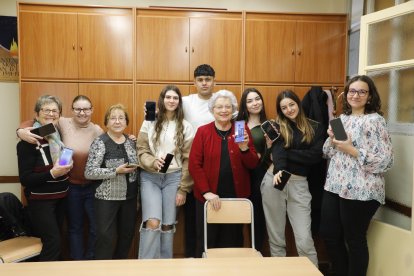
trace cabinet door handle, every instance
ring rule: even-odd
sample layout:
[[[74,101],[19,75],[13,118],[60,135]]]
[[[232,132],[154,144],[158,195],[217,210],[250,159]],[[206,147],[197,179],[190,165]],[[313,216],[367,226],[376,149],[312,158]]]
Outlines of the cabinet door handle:
[[[75,50],[75,44],[72,44],[72,49]]]
[[[192,47],[192,53],[194,53],[194,47]]]
[[[295,53],[295,51],[293,49],[291,52],[291,55],[294,55]]]
[[[185,53],[189,52],[188,51],[187,45],[185,48]]]
[[[298,51],[298,56],[301,56],[301,51]]]
[[[81,51],[83,50],[83,46],[81,44],[79,47]]]

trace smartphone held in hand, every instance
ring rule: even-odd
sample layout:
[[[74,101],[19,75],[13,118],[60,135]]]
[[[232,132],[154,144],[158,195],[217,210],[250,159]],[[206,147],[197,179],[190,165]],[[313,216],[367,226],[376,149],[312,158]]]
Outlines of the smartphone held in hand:
[[[52,122],[48,124],[44,125],[38,128],[37,128],[30,130],[30,132],[39,136],[44,137],[56,132],[56,130]]]
[[[140,165],[133,163],[128,163],[126,167],[127,168],[136,168]]]
[[[159,172],[162,173],[166,173],[174,156],[173,154],[168,153],[165,158],[164,161],[165,162],[162,168],[161,168]]]
[[[336,140],[345,141],[347,140],[347,135],[345,131],[344,127],[340,118],[336,118],[332,120],[331,119],[330,124],[331,128]]]
[[[146,111],[145,120],[148,121],[155,121],[156,116],[156,102],[154,101],[146,101],[145,105]]]
[[[280,134],[277,129],[277,128],[274,123],[268,120],[261,124],[261,128],[262,130],[273,143],[277,138],[278,138]]]
[[[61,154],[59,160],[59,165],[63,166],[68,165],[69,165],[72,159],[73,154],[73,150],[65,147],[65,148],[62,149]]]
[[[282,174],[280,178],[281,179],[281,183],[280,181],[277,185],[274,185],[274,188],[279,190],[283,190],[291,176],[291,173],[288,172],[284,170],[281,170]]]
[[[238,143],[243,142],[244,140],[244,132],[245,122],[244,120],[240,120],[235,122],[235,129],[234,133],[235,137],[235,142]]]

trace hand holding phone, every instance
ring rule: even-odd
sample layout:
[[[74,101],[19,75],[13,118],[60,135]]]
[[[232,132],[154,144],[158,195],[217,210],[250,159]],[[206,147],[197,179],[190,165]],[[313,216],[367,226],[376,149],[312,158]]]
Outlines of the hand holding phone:
[[[37,128],[30,130],[30,132],[39,136],[44,137],[53,133],[57,131],[56,130],[52,122],[48,124],[44,125],[38,128]]]
[[[332,131],[334,135],[336,140],[345,141],[346,141],[348,137],[341,120],[339,117],[330,121],[330,125],[332,129]]]
[[[240,120],[235,122],[235,133],[234,131],[235,138],[235,142],[238,143],[243,142],[244,140],[245,122],[244,120]]]
[[[267,120],[261,124],[261,128],[262,130],[273,143],[277,138],[278,138],[280,134],[277,129],[276,127],[271,121]]]
[[[161,173],[166,173],[174,156],[173,154],[168,153],[164,159],[164,163],[163,167],[158,171]]]
[[[146,110],[145,119],[147,121],[155,121],[156,116],[156,102],[154,101],[146,101],[145,106]]]
[[[136,168],[140,165],[133,163],[128,163],[126,166],[126,168]]]
[[[71,162],[73,154],[73,150],[65,147],[65,148],[62,149],[61,154],[59,160],[59,165],[64,166],[69,165]]]
[[[275,182],[274,187],[274,188],[279,190],[283,190],[291,176],[291,173],[288,172],[284,170],[281,170],[280,181],[277,185]]]

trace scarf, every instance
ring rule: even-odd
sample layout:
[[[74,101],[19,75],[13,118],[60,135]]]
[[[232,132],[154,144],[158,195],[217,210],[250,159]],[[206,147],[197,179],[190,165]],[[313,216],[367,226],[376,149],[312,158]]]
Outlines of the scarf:
[[[53,164],[55,164],[59,158],[61,150],[64,146],[64,144],[62,143],[60,135],[58,131],[44,137],[44,139],[48,141],[49,147],[50,152]],[[42,126],[37,120],[32,126],[36,128]],[[44,165],[48,165],[47,163],[47,159]]]

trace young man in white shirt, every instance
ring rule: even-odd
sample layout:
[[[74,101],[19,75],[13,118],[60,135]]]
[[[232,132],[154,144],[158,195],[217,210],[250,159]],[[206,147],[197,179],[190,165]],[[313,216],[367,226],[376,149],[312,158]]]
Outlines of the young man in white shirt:
[[[194,72],[194,84],[197,90],[197,94],[191,94],[182,98],[183,100],[183,104],[184,118],[193,126],[195,131],[201,126],[214,121],[214,117],[210,112],[208,108],[208,103],[213,93],[215,82],[215,71],[210,65],[202,64],[197,67]],[[196,231],[195,200],[192,192],[187,195],[184,207],[185,215],[185,257],[196,257]]]

